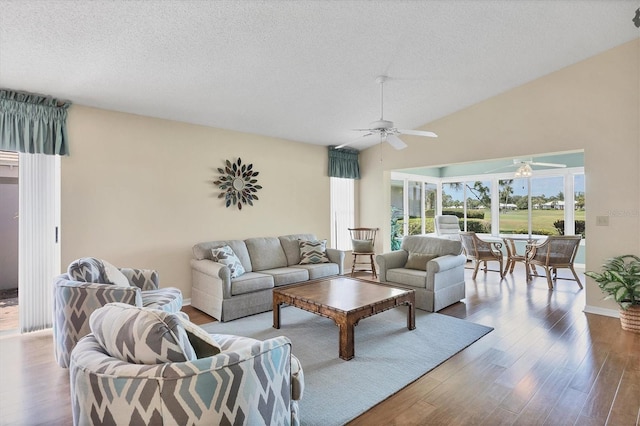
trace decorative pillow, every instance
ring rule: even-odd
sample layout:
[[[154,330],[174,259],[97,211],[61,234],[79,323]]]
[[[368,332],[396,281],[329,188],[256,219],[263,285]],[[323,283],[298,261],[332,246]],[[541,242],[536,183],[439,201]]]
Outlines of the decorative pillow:
[[[213,339],[211,335],[187,319],[181,318],[182,324],[187,334],[189,341],[193,348],[198,359],[209,357],[221,353],[221,346]]]
[[[124,287],[130,287],[130,282],[126,277],[118,268],[106,261],[102,260],[104,271],[105,283],[109,284],[113,284],[117,286]]]
[[[432,254],[418,253],[414,253],[410,252],[406,263],[405,268],[409,269],[413,269],[426,271],[427,263],[434,258],[438,257],[438,255]]]
[[[105,283],[104,268],[103,262],[99,259],[91,257],[83,257],[85,258],[80,258],[72,262],[69,266],[67,272],[71,279],[77,281],[93,283]]]
[[[226,265],[230,270],[231,274],[231,278],[235,278],[240,276],[245,273],[245,269],[239,259],[233,251],[230,246],[226,245],[219,247],[212,249],[212,256],[214,261]]]
[[[366,240],[352,239],[352,246],[353,252],[368,253],[372,253],[374,252],[374,248],[373,243],[371,240]]]
[[[311,241],[299,240],[300,252],[300,264],[308,264],[331,263],[326,254],[326,240],[319,240]]]
[[[90,318],[90,329],[103,349],[111,356],[130,363],[143,364],[159,364],[169,362],[179,362],[197,360],[195,352],[189,341],[187,334],[178,315],[173,314],[159,310],[138,307],[122,303],[110,303],[93,312]]]

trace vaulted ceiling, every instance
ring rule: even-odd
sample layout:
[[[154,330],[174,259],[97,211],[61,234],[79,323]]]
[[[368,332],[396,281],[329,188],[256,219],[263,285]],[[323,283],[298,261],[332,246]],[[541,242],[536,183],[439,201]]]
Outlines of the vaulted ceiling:
[[[636,0],[534,0],[412,1],[390,0],[356,1],[235,1],[112,1],[0,0],[0,87],[46,94],[70,100],[77,104],[324,145],[338,145],[359,137],[352,129],[366,127],[380,117],[380,93],[374,77],[387,74],[391,79],[385,84],[385,119],[393,120],[398,128],[413,129],[500,93],[639,37],[640,31],[631,21],[639,4]],[[360,149],[378,143],[369,137],[352,145]]]

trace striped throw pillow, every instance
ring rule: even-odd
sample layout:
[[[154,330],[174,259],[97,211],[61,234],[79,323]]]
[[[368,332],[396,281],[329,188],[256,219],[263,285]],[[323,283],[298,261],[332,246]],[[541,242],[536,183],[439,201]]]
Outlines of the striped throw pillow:
[[[308,264],[331,263],[326,254],[326,240],[319,240],[311,241],[299,240],[300,252],[300,264]]]

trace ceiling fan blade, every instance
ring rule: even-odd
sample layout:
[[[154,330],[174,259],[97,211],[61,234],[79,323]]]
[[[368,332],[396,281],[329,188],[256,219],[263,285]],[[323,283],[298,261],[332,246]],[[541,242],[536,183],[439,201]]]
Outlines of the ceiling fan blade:
[[[336,146],[335,149],[340,149],[344,147],[348,146],[356,142],[355,140],[353,141],[352,141]]]
[[[386,136],[386,140],[391,146],[397,150],[399,150],[403,149],[407,147],[407,144],[405,143],[395,135],[391,134],[387,134]]]
[[[567,166],[565,164],[553,163],[537,162],[533,161],[528,164],[533,165],[541,166],[554,167],[558,167],[563,168]]]
[[[369,133],[362,135],[359,137],[353,140],[340,145],[335,147],[335,149],[339,149],[353,144],[364,138],[372,135],[374,133],[369,132]],[[365,129],[365,131],[369,131],[369,129]]]
[[[404,134],[419,136],[432,137],[439,137],[436,133],[428,131],[412,130],[398,130],[399,133]]]
[[[483,173],[492,173],[501,170],[509,168],[514,168],[517,166],[515,165],[505,165],[507,166],[502,166],[497,168],[486,171]]]

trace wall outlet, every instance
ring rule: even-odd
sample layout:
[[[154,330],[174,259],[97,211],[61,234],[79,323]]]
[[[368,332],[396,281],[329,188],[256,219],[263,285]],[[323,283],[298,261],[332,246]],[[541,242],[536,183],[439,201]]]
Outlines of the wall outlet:
[[[609,217],[607,216],[596,216],[596,226],[609,226]]]

